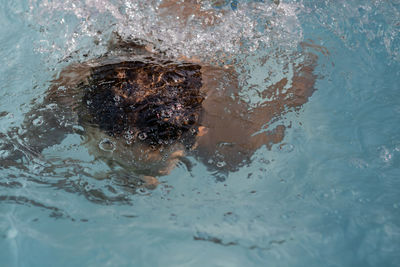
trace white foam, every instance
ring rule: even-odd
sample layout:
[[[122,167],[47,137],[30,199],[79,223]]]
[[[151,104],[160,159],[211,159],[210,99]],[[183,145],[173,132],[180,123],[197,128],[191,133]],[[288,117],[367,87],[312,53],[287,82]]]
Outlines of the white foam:
[[[272,1],[248,3],[240,3],[237,10],[213,8],[210,2],[202,1],[202,10],[211,10],[218,22],[208,26],[202,25],[200,16],[190,16],[183,18],[173,15],[173,10],[168,10],[172,15],[168,16],[159,15],[164,11],[160,7],[160,2],[155,0],[147,1],[117,0],[118,1],[92,0],[79,1],[73,0],[63,0],[47,1],[31,0],[31,18],[48,31],[44,30],[43,39],[36,47],[39,52],[46,53],[58,51],[59,60],[71,55],[74,51],[89,49],[90,45],[84,40],[94,40],[101,46],[105,46],[110,32],[115,31],[126,37],[140,38],[154,43],[172,56],[196,57],[208,61],[223,57],[229,58],[238,54],[251,53],[261,47],[279,46],[294,47],[302,40],[302,29],[295,14],[302,6],[295,4],[282,4],[276,5]]]

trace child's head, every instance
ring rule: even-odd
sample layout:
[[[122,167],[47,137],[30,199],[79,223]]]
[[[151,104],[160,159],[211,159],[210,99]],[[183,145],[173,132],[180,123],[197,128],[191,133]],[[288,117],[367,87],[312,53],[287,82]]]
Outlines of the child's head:
[[[84,109],[80,116],[81,122],[94,124],[111,136],[122,136],[130,142],[139,141],[155,148],[172,144],[178,141],[190,147],[194,144],[198,129],[197,123],[201,114],[201,105],[204,98],[200,91],[202,84],[202,79],[199,65],[184,63],[158,62],[151,59],[128,61],[93,68],[88,85],[82,85],[84,91],[83,104]]]

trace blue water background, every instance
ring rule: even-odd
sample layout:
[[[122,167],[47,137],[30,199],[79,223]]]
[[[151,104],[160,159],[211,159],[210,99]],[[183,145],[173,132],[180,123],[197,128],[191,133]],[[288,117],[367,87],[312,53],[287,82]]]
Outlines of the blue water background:
[[[89,191],[91,187],[113,185],[111,180],[95,181],[73,173],[72,168],[93,168],[93,159],[77,143],[74,136],[46,153],[52,157],[77,157],[82,160],[77,165],[69,164],[66,169],[45,174],[38,164],[29,163],[24,170],[13,168],[0,170],[0,266],[399,266],[400,262],[400,31],[400,3],[396,1],[304,1],[297,13],[305,39],[327,48],[329,54],[325,55],[317,51],[318,57],[316,92],[298,113],[289,113],[286,119],[293,122],[285,137],[283,146],[276,145],[270,150],[264,147],[257,151],[250,165],[230,174],[225,182],[217,182],[214,176],[200,163],[195,164],[190,175],[184,165],[180,165],[169,175],[161,179],[167,184],[152,191],[144,190],[135,194],[123,193],[123,198],[118,201],[99,202],[64,184],[57,184],[68,172],[72,181]],[[56,43],[64,40],[46,40],[39,27],[32,25],[30,2],[1,0],[0,8],[0,112],[8,112],[0,120],[0,132],[7,132],[11,127],[20,125],[24,114],[32,108],[32,100],[42,97],[52,78],[67,62],[56,63],[52,53],[41,50],[41,42]],[[67,18],[67,23],[76,24],[76,17]]]

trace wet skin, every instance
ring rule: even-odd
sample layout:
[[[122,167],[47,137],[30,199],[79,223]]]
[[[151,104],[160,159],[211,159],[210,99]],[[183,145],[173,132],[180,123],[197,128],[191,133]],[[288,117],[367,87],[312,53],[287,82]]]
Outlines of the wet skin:
[[[207,129],[207,133],[198,138],[198,147],[195,154],[210,166],[223,162],[225,170],[234,171],[244,164],[249,163],[251,157],[255,151],[265,144],[270,149],[272,144],[280,143],[284,139],[285,125],[279,125],[272,129],[268,125],[290,110],[296,110],[306,103],[314,91],[314,86],[316,77],[313,73],[316,61],[316,56],[308,54],[304,63],[295,66],[291,85],[288,89],[284,88],[289,82],[285,77],[262,92],[262,97],[270,99],[254,108],[250,108],[248,104],[242,100],[239,94],[240,88],[234,71],[223,69],[210,69],[204,68],[203,76],[206,82],[204,88],[207,96],[203,104],[204,114],[201,124]],[[220,80],[226,80],[231,81],[223,86],[223,90],[217,91],[213,89]]]
[[[173,62],[176,66],[164,69],[158,60],[152,62],[163,71],[183,71],[178,66],[197,66],[201,75],[200,89],[197,96],[202,97],[201,106],[195,121],[188,130],[192,129],[195,134],[188,144],[182,136],[172,137],[171,142],[166,145],[155,146],[151,143],[139,139],[137,134],[135,138],[128,141],[121,132],[115,133],[101,127],[99,122],[88,119],[93,116],[93,110],[88,113],[88,107],[84,105],[85,93],[85,85],[89,84],[93,71],[107,65],[115,68],[115,74],[121,78],[127,73],[120,70],[122,65],[126,71],[129,62],[147,62],[142,58],[146,47],[136,47],[143,55],[115,56],[92,60],[82,64],[73,64],[63,70],[50,88],[43,102],[28,114],[22,127],[22,134],[18,134],[23,143],[19,148],[27,155],[38,157],[44,148],[60,143],[68,133],[78,133],[84,136],[85,144],[91,154],[107,163],[111,168],[119,166],[143,180],[146,187],[154,187],[159,183],[155,177],[168,174],[185,155],[192,155],[205,164],[210,169],[225,172],[235,171],[243,165],[249,163],[254,152],[264,145],[269,148],[274,144],[280,143],[284,139],[285,125],[279,125],[272,129],[267,125],[290,109],[297,109],[307,101],[314,91],[315,76],[313,72],[316,60],[314,55],[308,54],[305,61],[295,67],[291,88],[283,89],[288,82],[285,78],[265,90],[262,95],[271,99],[253,109],[238,96],[240,89],[236,72],[232,67],[219,67],[182,62]],[[137,91],[142,98],[151,90],[157,93],[157,89],[144,86]],[[42,122],[41,126],[34,125],[38,117]],[[123,97],[126,92],[120,91],[119,96]],[[111,121],[113,129],[118,122]],[[77,126],[83,126],[83,130],[77,130]],[[132,123],[132,129],[137,126]]]
[[[288,110],[295,110],[308,101],[313,92],[316,77],[313,73],[317,58],[312,53],[305,53],[303,62],[294,66],[293,75],[290,88],[286,86],[289,82],[285,77],[262,92],[260,97],[270,99],[255,107],[250,107],[239,95],[241,89],[239,85],[238,76],[233,66],[212,66],[193,59],[177,60],[164,59],[162,55],[149,51],[148,46],[129,41],[122,40],[117,36],[116,40],[111,40],[109,49],[114,52],[100,58],[77,64],[72,64],[61,71],[58,78],[54,80],[43,101],[28,113],[21,128],[12,129],[8,134],[10,138],[19,141],[14,142],[16,149],[8,159],[2,161],[2,165],[13,165],[19,159],[23,157],[33,158],[40,157],[43,149],[60,143],[69,133],[78,133],[84,137],[84,144],[95,158],[105,161],[111,168],[120,167],[144,181],[146,187],[155,187],[159,181],[154,177],[169,174],[179,160],[184,160],[185,155],[192,155],[212,170],[217,170],[222,173],[234,171],[248,163],[255,151],[264,145],[269,148],[274,144],[280,143],[284,139],[285,125],[279,125],[272,129],[268,126]],[[181,93],[177,93],[162,112],[173,114],[167,118],[160,116],[160,106],[143,106],[150,118],[156,118],[161,122],[168,119],[166,130],[160,141],[171,141],[159,146],[152,142],[139,138],[143,129],[138,126],[137,121],[131,119],[139,114],[133,110],[125,119],[119,122],[112,116],[107,120],[109,109],[96,113],[103,104],[92,107],[88,106],[88,89],[94,82],[95,90],[100,81],[92,78],[96,72],[102,76],[101,84],[114,80],[111,92],[119,98],[131,101],[128,106],[140,102],[147,97],[157,95],[158,99],[167,99],[166,95],[181,86]],[[195,87],[199,89],[190,96],[199,98],[193,106],[180,102],[182,93]],[[194,114],[195,119],[187,128],[182,121],[184,114]],[[138,87],[133,95],[121,84],[135,80],[128,88]],[[132,137],[129,141],[124,134],[128,130],[132,131]],[[166,79],[166,83],[159,85],[160,79]],[[151,131],[158,137],[157,127]],[[168,133],[177,129],[180,133]],[[98,114],[101,119],[93,120]],[[98,176],[106,178],[107,174]],[[119,129],[119,123],[123,124]]]

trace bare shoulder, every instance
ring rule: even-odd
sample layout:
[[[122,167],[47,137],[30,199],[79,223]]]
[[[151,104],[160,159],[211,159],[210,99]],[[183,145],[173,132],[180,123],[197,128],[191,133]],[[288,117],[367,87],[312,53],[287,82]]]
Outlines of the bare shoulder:
[[[288,62],[293,65],[293,77],[289,78],[283,78],[267,88],[262,93],[262,98],[266,100],[255,108],[249,105],[239,97],[240,88],[237,74],[233,68],[203,67],[204,90],[207,94],[203,104],[203,116],[200,124],[206,128],[205,134],[198,137],[197,155],[209,165],[219,165],[223,162],[224,167],[230,170],[234,170],[249,161],[254,152],[264,144],[269,148],[274,144],[282,142],[286,129],[284,125],[279,125],[274,128],[268,126],[287,112],[298,109],[309,100],[315,90],[316,76],[314,72],[317,62],[317,56],[311,53],[303,54],[299,63]]]

